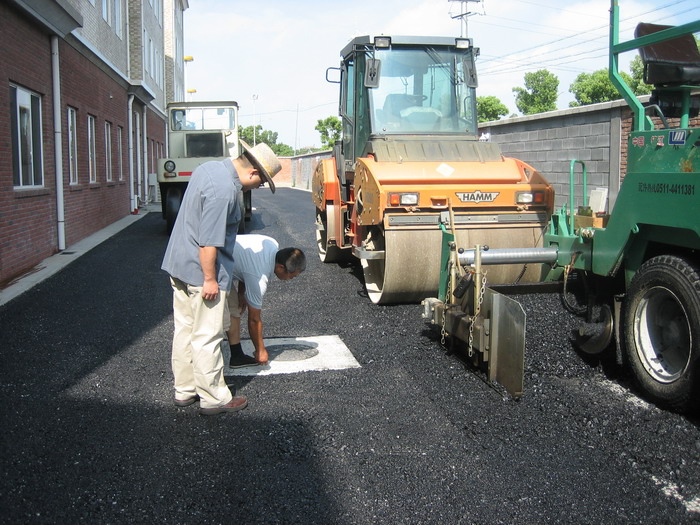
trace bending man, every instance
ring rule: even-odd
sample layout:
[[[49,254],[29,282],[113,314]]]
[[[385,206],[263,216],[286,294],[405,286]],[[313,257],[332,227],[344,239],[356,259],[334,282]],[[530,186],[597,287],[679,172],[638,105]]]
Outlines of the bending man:
[[[287,248],[279,249],[277,241],[266,235],[240,235],[236,240],[234,251],[233,277],[238,283],[237,292],[232,289],[228,297],[228,308],[230,316],[230,328],[226,331],[231,351],[230,367],[234,368],[259,364],[263,365],[268,363],[268,352],[264,345],[262,315],[263,298],[273,274],[280,280],[289,280],[299,275],[306,268],[306,259],[304,253],[296,248]],[[255,358],[251,357],[243,353],[240,342],[240,317],[248,308],[248,332],[255,348]]]

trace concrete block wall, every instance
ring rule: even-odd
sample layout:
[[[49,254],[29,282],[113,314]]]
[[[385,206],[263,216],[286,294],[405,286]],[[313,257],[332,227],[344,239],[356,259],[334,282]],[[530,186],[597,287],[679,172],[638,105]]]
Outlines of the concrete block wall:
[[[311,189],[311,182],[314,170],[320,161],[332,157],[332,151],[328,151],[316,152],[297,156],[291,158],[291,183],[293,187],[309,190]]]
[[[479,134],[489,133],[491,141],[499,144],[504,155],[521,159],[537,170],[553,185],[556,195],[555,205],[559,207],[569,200],[570,170],[572,160],[582,161],[585,165],[587,176],[587,192],[596,187],[606,187],[609,192],[609,200],[612,205],[619,190],[620,176],[621,118],[630,118],[624,101],[612,102],[480,124]],[[576,205],[581,205],[583,200],[582,167],[577,163],[574,167],[574,193]]]

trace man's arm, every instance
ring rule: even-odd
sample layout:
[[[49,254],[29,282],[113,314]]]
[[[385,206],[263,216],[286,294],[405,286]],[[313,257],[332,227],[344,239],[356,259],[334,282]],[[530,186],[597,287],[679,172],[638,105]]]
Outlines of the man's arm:
[[[199,254],[200,264],[203,270],[204,280],[202,291],[202,298],[206,300],[213,300],[218,296],[219,290],[218,282],[216,272],[216,268],[217,248],[212,246],[204,246],[199,248]]]
[[[263,336],[263,326],[261,314],[261,310],[253,307],[249,303],[248,308],[248,331],[255,348],[255,358],[258,362],[260,364],[264,365],[268,363],[268,353],[264,345]]]

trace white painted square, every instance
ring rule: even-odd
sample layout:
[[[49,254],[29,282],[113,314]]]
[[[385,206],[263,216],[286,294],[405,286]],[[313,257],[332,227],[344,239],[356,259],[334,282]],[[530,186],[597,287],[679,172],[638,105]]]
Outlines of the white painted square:
[[[223,345],[223,355],[226,366],[224,372],[226,376],[253,376],[275,374],[284,374],[325,370],[336,370],[361,367],[347,347],[337,335],[324,336],[287,338],[272,338],[263,340],[270,355],[268,366],[254,366],[232,369],[227,366],[231,355],[227,344]],[[302,352],[286,351],[279,353],[275,351],[275,347],[282,345],[307,349],[310,354],[316,354],[306,358]],[[254,345],[250,339],[241,340],[241,345],[244,353],[250,356],[254,355]]]

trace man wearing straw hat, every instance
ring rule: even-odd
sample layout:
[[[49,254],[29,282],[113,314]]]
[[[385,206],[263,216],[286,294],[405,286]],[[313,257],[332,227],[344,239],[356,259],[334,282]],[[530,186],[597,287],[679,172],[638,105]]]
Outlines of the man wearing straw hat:
[[[175,391],[174,404],[181,407],[200,401],[200,414],[211,415],[242,410],[248,405],[245,396],[233,396],[225,382],[223,374],[224,366],[221,345],[223,338],[226,297],[232,285],[233,254],[238,226],[243,217],[240,195],[242,190],[255,189],[266,182],[274,194],[275,188],[272,178],[281,170],[280,162],[269,147],[262,142],[253,148],[242,141],[243,153],[239,158],[205,162],[194,170],[187,188],[166,249],[162,267],[170,276],[173,293],[174,331],[172,349],[172,364]]]

